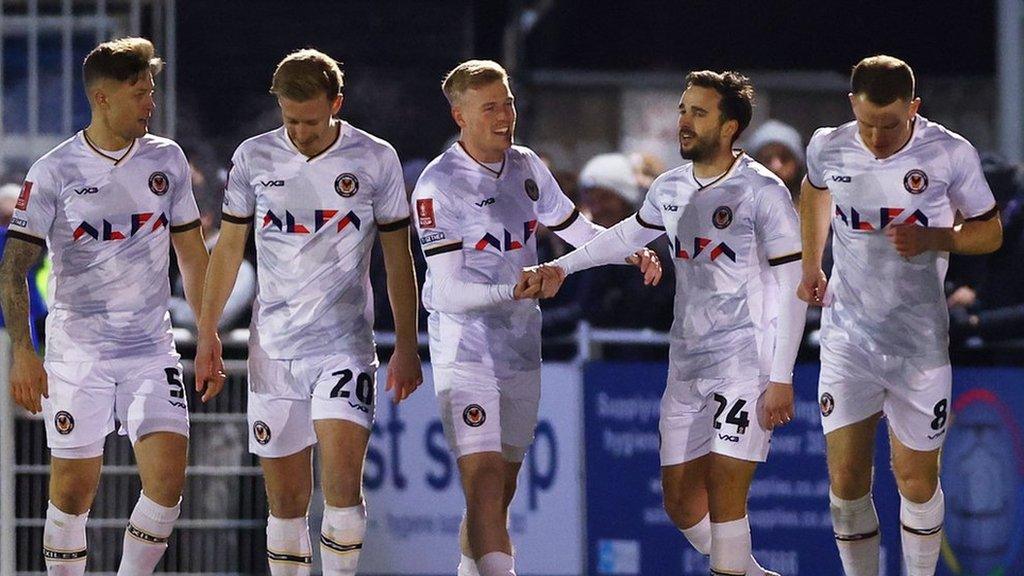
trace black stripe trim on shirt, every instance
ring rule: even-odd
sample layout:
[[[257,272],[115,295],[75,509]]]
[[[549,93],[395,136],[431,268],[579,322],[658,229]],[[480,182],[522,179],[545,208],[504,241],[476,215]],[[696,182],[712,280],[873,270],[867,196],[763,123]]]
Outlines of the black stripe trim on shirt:
[[[915,535],[924,536],[928,536],[933,535],[938,533],[943,530],[943,525],[941,524],[936,527],[928,529],[917,529],[909,527],[904,524],[901,524],[903,530],[907,532]]]
[[[878,536],[881,532],[877,529],[868,533],[847,535],[835,534],[835,540],[843,542],[852,542],[866,540]]]
[[[295,554],[278,553],[268,550],[267,551],[267,556],[269,561],[274,562],[284,562],[295,563],[305,565],[311,565],[311,556]]]
[[[46,248],[47,244],[45,239],[34,236],[30,234],[8,229],[7,237],[16,239],[31,243]]]
[[[334,541],[321,534],[320,544],[325,547],[335,552],[343,554],[353,552],[362,549],[362,542],[358,542],[350,544],[342,544]]]
[[[580,215],[579,209],[574,208],[567,218],[560,223],[546,227],[552,232],[556,232],[564,230],[573,224],[577,220]]]
[[[389,223],[377,223],[378,230],[382,232],[388,232],[400,230],[409,226],[411,222],[410,216],[397,221]]]
[[[739,573],[727,572],[713,569],[710,569],[710,574],[713,576],[745,576],[746,572]]]
[[[183,224],[169,227],[172,233],[178,233],[183,232],[199,227],[201,223],[199,219]]]
[[[128,535],[148,544],[165,544],[169,541],[167,537],[160,537],[146,532],[138,528],[131,523],[129,523],[126,530]]]
[[[222,215],[222,220],[235,224],[239,224],[244,225],[253,223],[254,219],[254,216],[238,216],[223,212]]]
[[[503,156],[500,168],[496,171],[486,164],[478,160],[470,154],[460,140],[457,143],[467,156],[480,166],[498,178],[502,175],[506,162],[506,157]]]
[[[441,246],[424,249],[424,255],[428,257],[453,251],[463,249],[463,242],[459,241],[459,242],[452,243]]]
[[[62,562],[67,562],[85,560],[87,557],[87,549],[84,548],[80,550],[57,550],[43,546],[43,555],[46,560]]]
[[[652,224],[645,222],[640,215],[638,211],[636,214],[636,218],[639,224],[643,227],[647,228],[661,231],[665,231],[665,227]]]
[[[312,156],[307,157],[307,163],[313,160],[322,156],[327,152],[331,150],[338,141],[342,134],[343,124],[339,121],[338,129],[334,138],[328,146],[318,153]],[[298,150],[293,141],[292,140],[292,145]],[[291,140],[289,135],[288,137],[290,141]],[[286,134],[287,137],[287,131]]]
[[[132,151],[136,143],[137,139],[134,139],[125,152],[119,157],[115,157],[111,156],[91,142],[86,132],[83,129],[82,134],[84,139],[88,146],[96,153],[105,158],[114,162],[115,166],[120,164],[120,162],[126,158]]]
[[[802,256],[802,252],[797,252],[792,254],[768,259],[769,266],[776,266],[793,262],[801,260]]]
[[[999,215],[999,211],[998,206],[994,206],[994,207],[987,211],[977,216],[966,218],[964,222],[981,221],[985,221],[993,219]]]
[[[805,181],[814,189],[823,191],[828,190],[828,186],[820,187],[813,183],[810,179],[805,177]]]

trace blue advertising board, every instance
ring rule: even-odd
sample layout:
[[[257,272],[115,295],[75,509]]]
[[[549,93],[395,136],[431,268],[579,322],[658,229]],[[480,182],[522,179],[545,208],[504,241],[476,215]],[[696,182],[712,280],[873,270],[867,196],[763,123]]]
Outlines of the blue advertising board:
[[[707,559],[693,550],[663,512],[658,451],[658,413],[667,370],[664,363],[622,363],[594,362],[585,367],[586,514],[588,574],[707,575]],[[1024,573],[1020,544],[1024,533],[1021,504],[1024,490],[1024,448],[1015,415],[1024,413],[1024,369],[961,369],[954,369],[953,421],[943,460],[942,480],[946,497],[947,521],[939,574],[947,576],[992,576]],[[775,433],[768,462],[760,466],[750,494],[749,513],[755,555],[763,565],[789,576],[843,574],[834,543],[828,505],[828,478],[816,391],[818,364],[798,365],[795,375],[797,403],[795,420]],[[874,494],[882,531],[882,576],[900,576],[899,496],[890,470],[888,440],[883,421],[879,426]]]

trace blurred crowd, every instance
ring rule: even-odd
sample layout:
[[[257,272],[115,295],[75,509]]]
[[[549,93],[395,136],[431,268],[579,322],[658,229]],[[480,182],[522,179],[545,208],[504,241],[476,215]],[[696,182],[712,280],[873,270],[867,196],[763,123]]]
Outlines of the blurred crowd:
[[[984,171],[1001,210],[1004,238],[1002,249],[983,257],[951,257],[946,283],[953,350],[984,350],[995,347],[1024,351],[1024,169],[991,154],[982,154]],[[590,270],[571,276],[555,298],[542,301],[545,340],[568,341],[582,321],[599,328],[642,329],[665,332],[671,324],[675,284],[672,266],[666,266],[661,284],[646,288],[632,266],[610,266]],[[600,226],[611,226],[636,212],[653,180],[668,167],[652,156],[609,151],[589,159],[578,172],[550,166],[561,187],[583,213]],[[797,129],[777,120],[765,121],[740,142],[742,148],[777,175],[787,186],[797,204],[800,184],[805,174],[804,141]],[[185,149],[193,163],[193,185],[208,246],[212,248],[219,234],[221,204],[226,168],[201,147],[191,150]],[[239,276],[221,322],[223,331],[247,327],[256,290],[255,245],[250,241]],[[374,251],[371,269],[377,331],[392,331],[393,323],[387,295],[383,261],[378,244]],[[41,342],[46,312],[46,285],[50,263],[43,258],[29,275],[34,338]],[[0,177],[0,251],[4,242],[24,174],[15,170]],[[181,279],[172,257],[171,286],[173,295],[170,309],[174,327],[189,330],[195,329],[195,319],[184,298]],[[572,248],[556,236],[541,229],[537,238],[540,261],[555,259]],[[404,160],[405,185],[410,194],[428,159]],[[809,354],[816,348],[819,311],[810,309],[804,351]],[[643,349],[621,347],[612,349],[612,356],[642,358],[648,355]],[[667,238],[663,237],[651,245],[665,263],[671,261]],[[417,243],[413,242],[413,253],[421,285],[426,265]],[[560,349],[555,345],[547,356],[571,356],[571,345]],[[421,310],[421,332],[426,328],[426,312]]]

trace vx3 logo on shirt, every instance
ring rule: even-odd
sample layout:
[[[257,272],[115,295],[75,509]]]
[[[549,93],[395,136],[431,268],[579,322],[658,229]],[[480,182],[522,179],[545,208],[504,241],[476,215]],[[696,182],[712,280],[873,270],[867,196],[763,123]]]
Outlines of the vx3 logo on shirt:
[[[692,254],[682,247],[680,240],[677,236],[674,240],[674,251],[675,257],[684,260],[692,260],[697,258],[712,243],[712,239],[699,237],[695,237],[693,241],[693,250]],[[736,254],[725,242],[721,242],[709,251],[710,260],[714,261],[723,255],[735,263],[736,259]]]
[[[495,236],[490,233],[486,233],[475,245],[475,249],[479,251],[485,251],[489,245],[500,251],[511,251],[521,249],[536,232],[537,226],[537,220],[524,222],[524,231],[522,243],[512,237],[512,233],[503,228],[504,238],[504,244]]]
[[[290,211],[286,211],[284,221],[271,210],[268,210],[262,220],[261,228],[265,230],[271,227],[275,228],[279,231],[291,234],[307,234],[311,231],[306,225],[297,222],[294,216]],[[340,212],[337,210],[314,210],[314,232],[318,232]],[[351,224],[357,231],[361,228],[361,220],[354,211],[350,211],[336,223],[336,232],[340,233]]]
[[[879,212],[879,230],[893,223],[902,224],[918,224],[928,228],[929,218],[920,210],[915,210],[905,217],[900,219],[904,212],[909,211],[901,208],[880,207]],[[872,231],[877,229],[871,222],[862,219],[861,215],[855,208],[849,207],[849,216],[838,204],[835,209],[835,216],[851,229],[862,231]]]
[[[475,203],[477,207],[481,207],[481,208],[486,206],[493,205],[495,202],[495,198],[491,197]]]
[[[82,195],[95,194],[99,192],[98,187],[84,187],[83,188],[79,188],[73,189],[77,195]]]
[[[280,187],[284,186],[285,180],[268,180],[266,181],[260,181],[260,184],[265,187]]]
[[[149,230],[153,232],[168,226],[168,219],[164,213],[160,213],[154,220],[154,212],[136,213],[130,216],[131,224],[131,230],[126,237],[125,232],[115,230],[108,220],[104,219],[99,228],[87,222],[83,221],[73,232],[73,240],[77,241],[87,235],[95,240],[108,241],[124,240],[128,237],[133,237],[153,220]]]

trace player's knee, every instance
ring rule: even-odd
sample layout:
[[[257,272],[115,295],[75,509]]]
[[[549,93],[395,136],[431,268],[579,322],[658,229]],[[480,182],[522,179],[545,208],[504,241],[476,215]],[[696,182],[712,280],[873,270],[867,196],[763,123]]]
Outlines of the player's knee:
[[[85,513],[91,507],[95,492],[95,486],[89,482],[74,482],[64,478],[60,481],[51,483],[49,491],[49,499],[58,509],[68,514],[77,515]]]
[[[695,499],[686,497],[682,490],[663,490],[663,505],[667,514],[677,528],[682,529],[688,528],[696,524],[702,520],[707,511]]]
[[[305,516],[308,510],[310,499],[310,495],[307,491],[291,489],[291,490],[276,491],[272,494],[268,492],[268,502],[271,514],[276,517],[281,518],[296,518]]]
[[[357,475],[353,477],[349,474],[334,474],[327,477],[323,478],[322,485],[325,500],[328,505],[341,508],[358,505],[361,501],[361,476]]]
[[[900,494],[905,498],[911,501],[919,503],[928,502],[935,493],[938,483],[937,475],[917,470],[895,468],[894,472]]]
[[[848,500],[854,500],[864,496],[871,490],[872,472],[871,466],[865,469],[851,462],[831,462],[829,468],[830,485],[833,492],[841,498]]]

